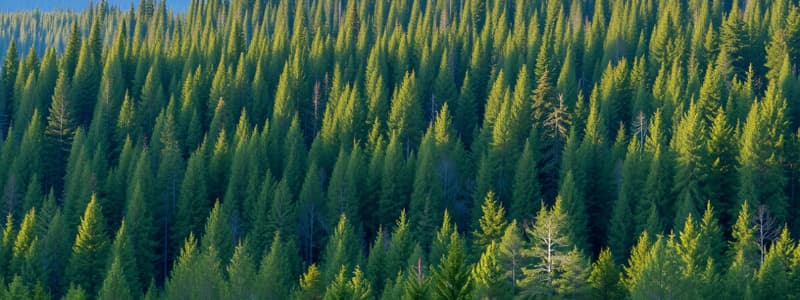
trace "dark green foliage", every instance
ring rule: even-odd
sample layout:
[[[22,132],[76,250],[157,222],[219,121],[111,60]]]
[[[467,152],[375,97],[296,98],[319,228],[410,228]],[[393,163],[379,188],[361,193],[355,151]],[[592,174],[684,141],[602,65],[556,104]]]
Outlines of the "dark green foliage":
[[[102,1],[83,11],[2,12],[0,16],[0,204],[8,217],[0,245],[0,298],[204,299],[209,298],[271,299],[644,298],[728,299],[797,298],[800,252],[794,239],[800,227],[799,105],[800,15],[797,1],[502,1],[494,0],[438,1],[189,1],[186,11],[155,0],[141,0],[132,10]]]

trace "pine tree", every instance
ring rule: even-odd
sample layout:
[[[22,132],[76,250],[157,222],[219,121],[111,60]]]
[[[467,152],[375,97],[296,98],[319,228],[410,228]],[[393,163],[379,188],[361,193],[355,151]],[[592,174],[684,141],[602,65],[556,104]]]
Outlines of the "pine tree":
[[[204,231],[204,235],[200,243],[201,250],[204,255],[208,253],[217,256],[212,259],[216,261],[228,261],[232,253],[234,245],[231,236],[230,227],[228,216],[223,208],[221,208],[221,204],[217,201],[211,211],[206,220]]]
[[[677,201],[675,219],[673,223],[677,226],[685,221],[688,215],[699,216],[704,200],[701,188],[706,176],[703,170],[708,169],[703,164],[704,149],[703,140],[705,136],[705,124],[699,104],[691,104],[687,113],[683,116],[682,121],[678,124],[676,132],[672,142],[676,152],[676,166],[673,192],[677,197]]]
[[[298,237],[299,241],[299,245],[303,258],[308,261],[312,260],[315,248],[321,247],[317,238],[323,235],[322,231],[325,227],[323,203],[324,197],[320,171],[316,161],[312,160],[310,164],[302,187],[299,196],[297,208],[298,209],[299,231]]]
[[[75,70],[71,85],[71,94],[74,100],[69,103],[72,107],[76,123],[84,126],[89,125],[97,98],[102,69],[100,65],[100,57],[96,57],[90,41],[84,40],[81,45]]]
[[[323,252],[322,258],[323,282],[329,283],[334,281],[338,271],[343,268],[348,271],[354,266],[359,264],[362,260],[358,238],[352,226],[349,222],[347,217],[344,214],[340,216],[337,226],[333,229],[335,230],[329,239]]]
[[[45,186],[51,186],[57,191],[61,191],[63,184],[63,177],[66,161],[70,151],[73,134],[73,122],[68,101],[68,94],[69,88],[65,72],[59,72],[58,78],[52,98],[47,119],[47,126],[45,130],[46,144],[45,148],[47,154],[52,160],[47,166],[45,174]]]
[[[57,295],[62,294],[66,285],[64,273],[68,263],[71,243],[69,239],[64,218],[60,210],[58,210],[49,222],[47,231],[42,238],[42,249],[41,260],[43,264],[43,283],[48,287],[52,294]]]
[[[542,201],[541,188],[538,179],[538,172],[537,165],[539,160],[538,151],[538,147],[535,143],[535,132],[525,142],[515,173],[512,196],[511,207],[509,217],[514,220],[525,221],[532,220],[534,212],[538,211],[538,207]]]
[[[408,163],[404,160],[403,149],[403,144],[399,139],[401,138],[396,134],[392,134],[384,155],[381,179],[381,194],[378,206],[378,219],[382,224],[386,226],[390,225],[389,220],[397,219],[397,213],[406,207],[407,181],[403,173],[404,165]]]
[[[471,299],[472,295],[472,284],[470,276],[469,266],[465,261],[465,252],[458,233],[454,232],[451,236],[450,245],[445,259],[442,260],[433,273],[433,294],[435,299]]]
[[[600,254],[597,260],[593,263],[591,272],[588,281],[592,288],[592,297],[596,299],[619,299],[625,297],[625,292],[620,282],[620,271],[615,262],[612,254],[608,249],[604,249]]]
[[[250,299],[256,297],[256,268],[254,260],[249,254],[247,246],[240,243],[236,247],[233,255],[227,267],[228,281],[225,294],[226,296],[237,299]]]
[[[485,251],[484,249],[494,242],[498,243],[502,237],[503,233],[508,223],[505,218],[505,209],[494,198],[494,193],[490,191],[486,196],[484,201],[481,207],[482,215],[478,223],[480,229],[473,232],[474,239],[473,246],[476,254]]]
[[[85,290],[78,285],[74,285],[72,283],[66,293],[62,299],[67,300],[85,300],[89,298],[86,294]]]
[[[712,183],[705,186],[704,194],[721,213],[719,216],[721,226],[728,228],[732,225],[735,213],[735,196],[734,191],[737,184],[736,175],[737,162],[736,157],[737,150],[738,150],[734,135],[734,130],[730,127],[728,119],[724,111],[721,109],[716,112],[715,117],[709,130],[709,136],[706,143],[706,155],[704,165],[709,166],[709,172],[706,178],[707,182]]]
[[[104,280],[101,288],[97,297],[97,299],[119,299],[124,300],[133,299],[131,292],[126,279],[125,274],[121,267],[120,256],[115,256],[112,261],[110,268]]]
[[[697,297],[697,294],[693,295],[691,289],[686,289],[690,284],[680,272],[680,259],[675,251],[670,244],[674,243],[674,236],[667,238],[659,235],[656,241],[643,254],[635,264],[638,264],[639,272],[638,277],[634,283],[629,287],[630,291],[631,297],[635,299],[647,297],[651,295],[655,295],[655,297],[674,297],[687,298]]]
[[[10,262],[11,262],[11,274],[22,274],[24,270],[25,256],[35,246],[37,239],[35,230],[36,212],[35,207],[26,213],[21,223],[15,239],[13,243]]]
[[[342,146],[336,160],[327,191],[328,195],[327,219],[327,223],[332,225],[341,220],[340,217],[343,214],[347,215],[352,220],[358,220],[358,195],[355,184],[355,178],[348,176],[347,172],[350,161],[349,157]],[[355,152],[357,148],[352,149]]]
[[[324,293],[323,286],[320,282],[320,274],[315,264],[311,264],[306,272],[302,276],[300,280],[300,289],[297,293],[295,297],[297,299],[322,299]]]
[[[177,259],[171,275],[165,286],[165,299],[194,299],[207,297],[214,298],[223,297],[224,293],[223,279],[213,249],[210,253],[200,252],[193,234],[190,234],[187,239]]]
[[[292,286],[292,282],[298,273],[298,264],[299,260],[296,256],[296,250],[291,241],[287,241],[280,233],[276,233],[269,248],[265,249],[263,259],[262,257],[257,280],[260,284],[258,290],[261,297],[280,299],[288,297]],[[321,276],[317,272],[315,276]],[[312,299],[312,297],[302,299]]]
[[[126,228],[125,222],[123,219],[111,247],[111,264],[118,260],[119,268],[119,274],[112,275],[110,268],[104,282],[104,286],[101,291],[105,290],[105,293],[110,293],[110,295],[116,295],[118,288],[125,288],[130,297],[134,297],[140,294],[143,284],[139,281],[138,274],[139,266],[136,261],[134,254],[134,243]],[[105,287],[107,280],[112,280],[111,286],[107,289]],[[124,284],[119,281],[125,280]]]
[[[202,224],[207,210],[210,206],[208,201],[207,186],[205,151],[205,143],[198,150],[192,153],[189,157],[183,181],[181,182],[180,195],[176,207],[176,213],[174,231],[172,240],[177,242],[185,239],[191,231],[197,235],[202,235]]]
[[[12,104],[16,102],[13,97],[14,83],[18,74],[19,60],[15,41],[13,38],[8,46],[3,64],[2,73],[0,77],[2,84],[0,99],[3,102],[0,102],[0,130],[3,134],[8,130],[11,123],[11,114],[12,116],[15,109]]]
[[[411,234],[408,221],[407,222],[405,211],[403,210],[398,218],[390,236],[386,259],[386,274],[388,275],[395,274],[400,271],[405,270],[408,266],[408,261],[414,246],[414,240]],[[411,257],[411,259],[415,259],[415,257]]]
[[[510,281],[505,276],[503,268],[499,258],[500,247],[497,241],[492,241],[485,249],[477,263],[472,270],[472,280],[475,284],[476,296],[480,298],[499,299],[504,299],[509,297],[514,294],[510,287]]]
[[[786,102],[776,84],[769,84],[764,100],[753,104],[743,128],[739,155],[739,199],[751,201],[757,204],[767,205],[778,220],[782,222],[786,218],[787,200],[784,191],[786,184],[786,179],[781,167],[784,149],[784,129],[787,125],[785,116]]]
[[[570,240],[578,249],[587,249],[588,233],[586,218],[587,214],[583,196],[576,186],[572,171],[568,171],[563,179],[556,201],[561,203],[565,213],[570,217],[566,222],[564,230],[567,232]]]
[[[431,235],[435,230],[435,226],[440,221],[438,217],[444,209],[445,201],[445,196],[438,172],[440,161],[440,153],[436,148],[435,140],[432,124],[423,136],[419,151],[417,162],[415,175],[413,181],[413,188],[409,202],[409,217],[411,222],[417,225],[415,231],[415,235],[422,241],[427,241],[431,239]]]
[[[399,140],[408,145],[415,145],[421,136],[422,126],[422,110],[420,104],[416,76],[413,72],[405,74],[403,80],[393,95],[391,103],[392,103],[387,122],[388,129],[398,135]]]
[[[513,220],[506,228],[499,244],[499,258],[505,271],[504,277],[511,282],[513,289],[512,288],[513,293],[516,293],[518,279],[522,277],[522,273],[521,269],[524,264],[525,258],[523,253],[525,247],[521,232],[516,220]]]
[[[90,291],[96,291],[101,286],[105,272],[109,245],[105,230],[105,221],[98,203],[94,194],[86,209],[81,221],[75,241],[72,248],[72,254],[69,261],[68,276],[73,283]]]
[[[732,260],[728,271],[726,274],[725,285],[728,295],[745,295],[751,292],[751,282],[759,259],[757,245],[755,241],[755,226],[752,225],[752,218],[747,200],[742,205],[735,223],[734,223],[731,234],[733,239],[730,243],[729,254]]]
[[[563,212],[561,201],[557,200],[551,209],[543,207],[537,215],[536,222],[532,227],[525,230],[534,242],[521,253],[527,258],[537,262],[532,265],[521,268],[525,277],[518,282],[522,289],[521,294],[532,296],[578,296],[585,293],[584,288],[585,280],[589,270],[583,255],[574,245],[566,231],[566,226],[569,216]]]

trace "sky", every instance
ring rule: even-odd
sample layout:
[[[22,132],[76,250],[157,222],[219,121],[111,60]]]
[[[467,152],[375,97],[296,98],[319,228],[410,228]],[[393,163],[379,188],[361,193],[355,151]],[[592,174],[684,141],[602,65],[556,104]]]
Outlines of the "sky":
[[[0,12],[18,11],[25,10],[31,10],[37,8],[42,11],[50,11],[63,9],[78,10],[85,10],[89,5],[89,0],[0,0]],[[184,12],[188,7],[190,0],[166,0],[168,6],[177,12]],[[126,10],[130,7],[131,3],[137,5],[140,0],[106,0],[110,5],[120,7]],[[93,0],[94,4],[100,0]]]

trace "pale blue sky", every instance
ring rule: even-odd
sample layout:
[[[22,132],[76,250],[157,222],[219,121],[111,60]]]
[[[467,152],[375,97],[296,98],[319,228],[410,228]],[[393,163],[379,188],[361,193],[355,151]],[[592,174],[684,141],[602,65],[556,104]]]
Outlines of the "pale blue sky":
[[[0,0],[0,12],[27,10],[38,8],[43,11],[49,11],[62,9],[81,10],[88,8],[89,0]],[[190,0],[166,0],[166,4],[176,12],[182,12],[189,8],[188,7]],[[127,10],[131,4],[138,5],[139,0],[106,0],[110,5],[117,6]],[[92,1],[96,4],[99,0]]]

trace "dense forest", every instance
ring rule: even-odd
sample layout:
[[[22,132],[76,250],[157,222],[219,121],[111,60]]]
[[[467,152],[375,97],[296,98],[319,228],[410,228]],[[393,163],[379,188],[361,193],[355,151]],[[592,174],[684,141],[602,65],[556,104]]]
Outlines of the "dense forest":
[[[375,0],[192,0],[187,11],[175,13],[164,1],[142,0],[134,6],[117,7],[100,0],[82,11],[0,13],[0,209],[6,217],[0,236],[0,299],[800,299],[800,121],[800,9],[796,0]]]

